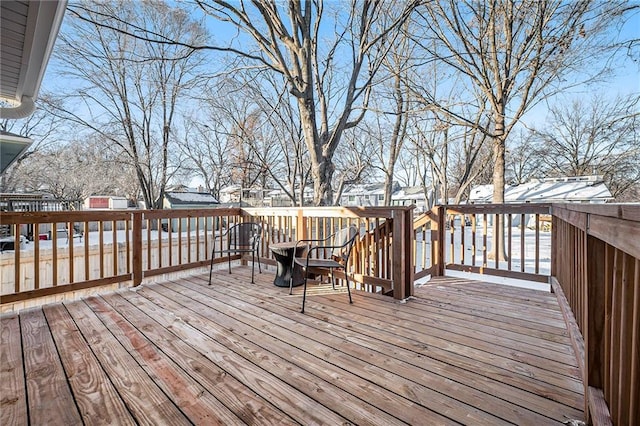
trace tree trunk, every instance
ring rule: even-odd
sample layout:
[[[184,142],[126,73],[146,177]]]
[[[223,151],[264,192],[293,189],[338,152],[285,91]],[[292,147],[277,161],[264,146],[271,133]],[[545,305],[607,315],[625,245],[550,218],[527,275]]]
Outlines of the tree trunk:
[[[492,201],[496,204],[504,204],[504,199],[505,181],[504,177],[505,173],[505,141],[506,135],[504,131],[505,127],[505,118],[504,113],[497,113],[495,119],[495,131],[493,148],[494,158],[493,189],[493,196]],[[503,219],[499,223],[493,222],[493,227],[492,248],[489,254],[489,258],[501,261],[507,260],[504,251],[505,243],[504,226]]]
[[[314,185],[314,204],[317,206],[324,206],[333,205],[333,189],[331,184],[335,167],[329,159],[322,158],[321,162],[312,164],[312,174]]]

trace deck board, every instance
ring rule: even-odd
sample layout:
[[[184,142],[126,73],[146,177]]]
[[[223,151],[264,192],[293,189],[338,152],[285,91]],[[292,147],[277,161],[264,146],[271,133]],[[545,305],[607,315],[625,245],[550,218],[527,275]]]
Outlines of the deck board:
[[[64,423],[175,424],[512,424],[530,425],[561,424],[569,419],[582,419],[583,395],[574,355],[553,294],[449,277],[438,278],[416,289],[416,298],[404,304],[384,296],[354,291],[354,304],[349,304],[345,291],[312,286],[304,314],[300,314],[301,288],[296,288],[293,295],[272,285],[273,267],[256,276],[256,284],[250,284],[250,267],[237,267],[229,275],[225,270],[214,274],[213,286],[207,286],[208,276],[195,275],[74,302],[60,303],[2,318],[2,424],[42,423],[36,402],[24,395],[48,395],[53,413],[69,416]],[[27,381],[21,378],[22,357],[27,367]],[[35,370],[36,361],[47,366],[43,371]]]
[[[125,404],[119,397],[108,376],[103,370],[95,356],[77,328],[73,320],[62,304],[51,304],[43,308],[48,323],[57,324],[50,328],[57,347],[61,347],[67,349],[60,352],[60,358],[63,365],[76,402],[83,420],[87,424],[107,424],[134,425],[135,421],[128,411]]]
[[[20,314],[21,333],[23,341],[23,351],[24,371],[26,379],[26,389],[28,404],[29,420],[34,424],[53,424],[80,425],[82,422],[69,387],[65,373],[42,310],[34,308]]]
[[[2,385],[0,396],[0,424],[5,425],[11,424],[20,425],[27,424],[27,404],[20,332],[19,316],[14,314],[9,314],[2,317],[0,321],[0,382]]]

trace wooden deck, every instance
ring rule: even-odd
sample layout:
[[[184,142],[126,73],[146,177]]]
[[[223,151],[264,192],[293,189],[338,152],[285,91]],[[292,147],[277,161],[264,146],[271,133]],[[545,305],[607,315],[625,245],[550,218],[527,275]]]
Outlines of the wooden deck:
[[[455,278],[439,278],[416,290],[417,298],[403,304],[388,297],[354,292],[354,304],[349,306],[346,294],[322,291],[307,298],[306,314],[300,314],[301,288],[292,296],[272,285],[273,267],[257,276],[255,286],[249,283],[250,269],[239,267],[232,274],[217,272],[214,285],[207,287],[205,276],[197,276],[73,302],[54,304],[1,317],[1,391],[0,424],[273,424],[415,424],[532,425],[555,424],[583,416],[582,384],[565,326],[554,295]]]

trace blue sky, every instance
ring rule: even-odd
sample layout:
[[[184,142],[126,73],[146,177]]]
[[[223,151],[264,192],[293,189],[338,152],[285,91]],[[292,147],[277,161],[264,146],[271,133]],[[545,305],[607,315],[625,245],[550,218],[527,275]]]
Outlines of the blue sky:
[[[612,73],[606,80],[587,86],[576,87],[548,101],[552,103],[556,101],[563,102],[574,97],[590,97],[594,95],[603,96],[612,98],[634,94],[640,96],[640,42],[635,45],[636,50],[634,59],[624,54],[618,56]],[[43,91],[51,91],[55,93],[57,89],[71,85],[73,82],[57,73],[58,65],[53,58],[50,63],[42,85]],[[640,7],[627,21],[623,27],[615,34],[617,30],[613,30],[613,36],[619,40],[640,39]],[[546,117],[547,101],[543,101],[528,112],[522,119],[529,125],[543,123]],[[227,24],[222,24],[207,17],[206,22],[210,32],[219,40],[234,34]],[[65,30],[65,22],[61,31]]]

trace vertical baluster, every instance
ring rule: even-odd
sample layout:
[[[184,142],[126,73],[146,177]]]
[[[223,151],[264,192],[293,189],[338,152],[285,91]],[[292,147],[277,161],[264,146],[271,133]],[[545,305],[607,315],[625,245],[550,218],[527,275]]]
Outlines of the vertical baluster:
[[[508,243],[507,247],[507,270],[511,271],[512,269],[512,214],[509,213],[507,216],[507,226],[508,234],[507,239]]]
[[[101,219],[98,223],[99,235],[99,263],[100,279],[105,277],[104,253],[104,223]]]
[[[113,219],[112,224],[112,244],[113,266],[113,276],[118,275],[118,249],[117,226],[117,221]]]
[[[85,220],[83,224],[84,251],[84,262],[85,276],[85,280],[90,280],[90,255],[89,250],[90,246],[89,241],[89,222]]]
[[[460,264],[463,265],[465,264],[465,225],[466,215],[462,214],[461,216],[460,214],[461,219],[460,236],[461,243],[460,248]]]
[[[539,223],[540,215],[536,213],[535,230],[535,273],[537,274],[539,273],[540,253],[540,230]]]
[[[73,222],[66,222],[67,234],[68,245],[69,273],[69,284],[74,282],[74,252],[73,229]]]
[[[472,266],[476,266],[476,253],[477,247],[476,238],[477,224],[477,220],[476,213],[473,213],[471,217],[472,217]]]
[[[34,289],[39,289],[40,285],[40,272],[39,268],[40,258],[40,242],[39,238],[40,230],[40,224],[33,224],[34,232],[33,230],[34,258],[33,264],[34,268]]]
[[[500,242],[503,235],[503,231],[499,213],[496,213],[495,216],[495,227],[494,227],[496,235],[494,235],[495,246],[495,268],[499,270],[500,250]]]
[[[58,259],[57,236],[57,223],[51,223],[52,243],[52,258],[53,260],[52,265],[52,286],[57,286],[58,282]],[[16,284],[18,281],[16,278]]]
[[[521,250],[520,261],[521,265],[520,267],[520,271],[523,272],[525,271],[525,231],[526,233],[525,215],[521,213],[521,222],[520,245],[520,252]]]

